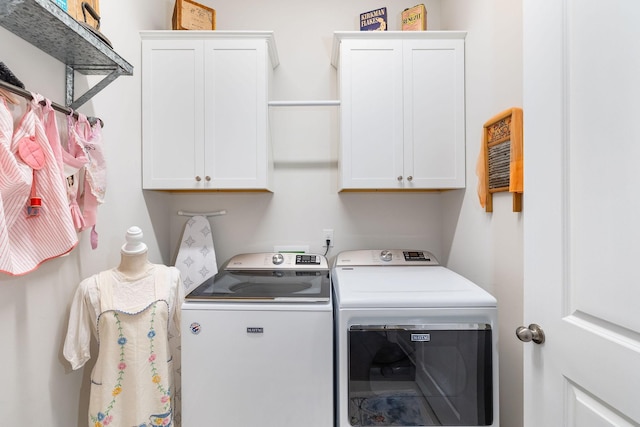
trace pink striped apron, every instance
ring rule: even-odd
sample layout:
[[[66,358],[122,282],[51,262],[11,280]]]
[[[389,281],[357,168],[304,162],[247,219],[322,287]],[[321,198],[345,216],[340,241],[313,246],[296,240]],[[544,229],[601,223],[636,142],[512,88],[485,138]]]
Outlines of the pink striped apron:
[[[79,195],[78,203],[81,207],[84,223],[80,230],[91,228],[91,244],[93,249],[97,249],[98,241],[98,234],[96,230],[97,216],[97,207],[104,202],[107,180],[105,158],[103,153],[101,135],[101,127],[99,122],[92,126],[85,115],[79,113],[77,120],[72,116],[68,117],[69,146],[72,150],[74,146],[79,146],[83,149],[87,162],[84,168],[84,189]]]
[[[22,275],[33,271],[43,262],[70,252],[78,243],[77,237],[69,210],[66,193],[59,164],[48,140],[42,121],[37,117],[36,110],[40,108],[35,100],[27,105],[27,110],[10,138],[13,122],[10,112],[3,103],[0,107],[0,162],[3,177],[7,174],[11,174],[11,178],[0,181],[0,191],[2,202],[2,232],[0,232],[0,271],[13,275]],[[18,154],[18,147],[22,138],[28,138],[38,145],[43,155],[44,167],[34,172]],[[35,176],[35,184],[33,189],[42,200],[42,205],[37,216],[28,216],[27,211]]]

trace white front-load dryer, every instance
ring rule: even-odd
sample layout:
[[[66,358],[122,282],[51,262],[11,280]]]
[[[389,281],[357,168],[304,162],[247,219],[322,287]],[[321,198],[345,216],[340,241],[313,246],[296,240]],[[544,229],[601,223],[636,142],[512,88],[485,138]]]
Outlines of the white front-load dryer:
[[[431,253],[421,250],[360,250],[342,252],[336,257],[332,272],[334,299],[336,350],[336,427],[369,426],[499,426],[498,399],[497,308],[496,299],[475,284],[439,264]]]

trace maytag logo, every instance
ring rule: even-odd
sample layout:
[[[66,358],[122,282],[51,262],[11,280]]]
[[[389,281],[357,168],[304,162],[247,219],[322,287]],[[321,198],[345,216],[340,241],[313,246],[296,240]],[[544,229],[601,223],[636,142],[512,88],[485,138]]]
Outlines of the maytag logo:
[[[411,334],[411,341],[414,342],[429,342],[430,340],[430,334]]]
[[[263,328],[261,327],[247,327],[246,330],[248,334],[260,334],[264,333]]]

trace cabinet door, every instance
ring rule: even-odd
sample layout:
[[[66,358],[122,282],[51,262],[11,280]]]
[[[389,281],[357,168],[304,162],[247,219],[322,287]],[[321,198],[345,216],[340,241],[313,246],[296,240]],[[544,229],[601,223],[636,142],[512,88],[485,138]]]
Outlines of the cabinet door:
[[[198,40],[142,40],[142,122],[143,144],[143,189],[194,189],[203,188],[204,178],[204,136],[203,43]]]
[[[406,188],[463,188],[465,184],[465,142],[464,93],[464,40],[405,40],[403,60],[404,64],[404,170]]]
[[[402,40],[343,40],[340,49],[341,137],[341,170],[340,189],[402,188],[403,172],[402,67]]]
[[[268,189],[268,129],[267,125],[268,103],[268,76],[271,68],[269,64],[266,42],[262,40],[241,40],[223,39],[205,41],[205,143],[204,157],[205,161],[205,187],[224,189],[240,188],[245,189]]]

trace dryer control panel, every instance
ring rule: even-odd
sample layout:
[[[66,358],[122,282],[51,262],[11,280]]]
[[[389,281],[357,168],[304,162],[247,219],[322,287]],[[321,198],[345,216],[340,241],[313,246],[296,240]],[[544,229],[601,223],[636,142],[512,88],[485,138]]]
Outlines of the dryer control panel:
[[[420,266],[439,265],[438,261],[429,251],[422,250],[377,249],[379,250],[362,250],[346,251],[342,252],[337,256],[335,266],[412,266],[410,265]]]

